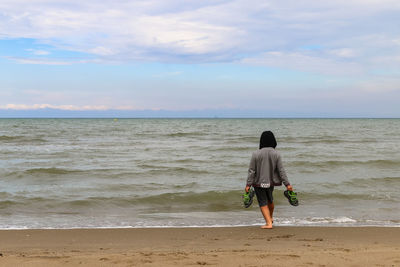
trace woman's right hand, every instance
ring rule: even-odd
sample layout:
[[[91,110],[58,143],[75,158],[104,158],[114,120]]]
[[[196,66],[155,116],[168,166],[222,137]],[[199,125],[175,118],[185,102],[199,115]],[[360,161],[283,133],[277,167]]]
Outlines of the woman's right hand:
[[[246,186],[245,189],[246,194],[248,191],[249,193],[250,187],[250,186]]]

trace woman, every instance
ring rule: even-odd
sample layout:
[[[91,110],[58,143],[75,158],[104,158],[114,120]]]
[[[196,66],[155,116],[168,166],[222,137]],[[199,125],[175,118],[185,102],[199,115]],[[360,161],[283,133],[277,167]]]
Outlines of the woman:
[[[277,143],[274,134],[270,131],[266,131],[261,134],[259,149],[253,153],[250,163],[245,191],[248,192],[251,186],[254,187],[261,212],[265,220],[266,224],[260,227],[264,229],[272,229],[274,207],[273,198],[273,194],[274,186],[279,186],[283,183],[287,188],[287,190],[292,191],[292,187],[289,182],[282,164],[280,154],[275,150]]]

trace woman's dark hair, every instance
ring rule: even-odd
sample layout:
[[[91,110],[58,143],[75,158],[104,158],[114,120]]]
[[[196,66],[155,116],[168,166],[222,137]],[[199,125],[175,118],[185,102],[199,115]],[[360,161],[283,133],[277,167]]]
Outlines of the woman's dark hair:
[[[270,131],[264,131],[261,136],[260,138],[260,142],[259,149],[261,149],[265,147],[271,147],[276,148],[277,144],[274,134]]]

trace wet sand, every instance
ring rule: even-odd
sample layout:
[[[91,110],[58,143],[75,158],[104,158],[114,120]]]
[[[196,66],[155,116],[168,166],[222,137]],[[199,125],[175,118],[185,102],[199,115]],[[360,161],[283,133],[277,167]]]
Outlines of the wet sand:
[[[0,230],[0,266],[163,266],[275,266],[400,266],[400,228],[378,227],[277,227],[272,230],[263,230],[258,227],[222,228],[164,228],[142,229],[84,229],[62,230]]]

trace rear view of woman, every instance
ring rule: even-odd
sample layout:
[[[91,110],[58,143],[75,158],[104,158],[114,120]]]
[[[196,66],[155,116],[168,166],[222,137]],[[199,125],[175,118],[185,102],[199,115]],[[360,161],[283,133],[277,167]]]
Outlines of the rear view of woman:
[[[273,198],[273,194],[274,186],[285,185],[289,191],[293,190],[288,180],[285,170],[284,170],[279,152],[275,150],[277,143],[274,134],[270,131],[266,131],[261,134],[260,141],[259,150],[253,152],[249,166],[247,182],[245,189],[247,193],[252,185],[253,186],[257,197],[261,212],[265,220],[266,224],[260,228],[269,229],[272,229],[274,207]]]

